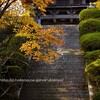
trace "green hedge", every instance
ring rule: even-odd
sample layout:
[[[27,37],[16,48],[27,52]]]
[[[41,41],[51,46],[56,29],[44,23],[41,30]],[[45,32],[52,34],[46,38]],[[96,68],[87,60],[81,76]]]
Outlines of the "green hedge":
[[[88,8],[86,9],[85,9],[80,12],[79,17],[80,21],[91,18],[100,18],[100,10],[96,8]]]
[[[81,36],[85,34],[96,32],[100,32],[100,20],[91,18],[92,19],[88,19],[80,22],[79,25],[80,36]]]
[[[87,77],[90,82],[93,86],[95,86],[96,91],[97,90],[100,84],[100,63],[100,59],[97,59],[97,60],[93,62],[86,66],[85,71],[87,73]],[[97,84],[98,82],[99,84]]]
[[[90,74],[94,76],[98,76],[100,72],[100,59],[97,59],[97,60],[93,62],[86,66],[85,71],[85,72]]]
[[[97,32],[93,34],[89,33],[91,34],[86,34],[81,37],[80,40],[81,48],[85,51],[91,51],[100,49],[100,32]]]
[[[84,57],[85,59],[89,61],[93,61],[99,58],[100,58],[100,50],[94,50],[96,51],[87,52]]]
[[[95,93],[94,92],[93,99],[94,100],[100,100],[100,91],[99,91]]]

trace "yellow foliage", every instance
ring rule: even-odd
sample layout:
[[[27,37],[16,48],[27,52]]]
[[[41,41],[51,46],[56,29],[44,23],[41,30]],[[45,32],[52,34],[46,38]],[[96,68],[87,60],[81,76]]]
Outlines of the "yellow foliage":
[[[62,43],[61,39],[63,35],[63,28],[49,27],[43,27],[38,25],[36,21],[32,18],[30,16],[30,11],[26,11],[26,13],[25,13],[20,16],[13,16],[11,13],[7,12],[5,14],[0,21],[0,25],[1,23],[2,27],[13,26],[13,30],[16,34],[14,35],[22,37],[26,37],[28,38],[28,42],[27,40],[25,44],[24,42],[20,48],[20,50],[26,54],[27,56],[31,56],[34,58],[32,59],[38,60],[49,61],[53,61],[55,57],[58,57],[58,55],[56,51],[52,50],[52,46],[56,46],[55,45],[59,46],[63,45],[63,41]],[[37,7],[43,11],[44,11],[44,10],[48,3],[52,2],[52,0],[30,0],[30,1],[34,2],[35,5],[37,5]],[[29,0],[22,0],[24,3],[24,4],[31,5],[26,3],[27,2],[24,2]]]
[[[100,0],[98,0],[98,1],[93,3],[96,7],[96,8],[100,9]]]
[[[29,36],[30,40],[31,41],[28,41],[21,46],[23,47],[19,48],[26,53],[26,55],[30,56],[34,56],[32,57],[36,60],[51,61],[53,61],[55,57],[58,57],[58,55],[54,50],[50,49],[47,49],[55,45],[61,46],[62,44],[63,46],[63,42],[59,39],[63,36],[63,32],[62,28],[57,28],[53,27],[49,28],[44,28],[40,27],[42,28],[38,27],[40,28],[35,30],[37,30],[35,33],[31,34],[30,38]]]
[[[53,3],[54,0],[21,0],[21,1],[23,5],[26,9],[32,9],[30,5],[33,3],[34,5],[38,7],[39,10],[44,11],[45,11],[45,9],[49,3]]]

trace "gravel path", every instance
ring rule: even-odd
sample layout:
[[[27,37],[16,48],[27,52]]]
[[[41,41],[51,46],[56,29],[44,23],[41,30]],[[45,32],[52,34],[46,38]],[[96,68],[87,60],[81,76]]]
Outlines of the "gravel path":
[[[32,67],[27,75],[28,80],[29,79],[33,79],[33,81],[35,80],[35,82],[27,82],[26,84],[25,82],[20,96],[20,100],[89,100],[88,97],[88,92],[87,83],[84,77],[84,60],[82,54],[79,49],[80,48],[79,44],[79,40],[78,33],[79,33],[78,26],[76,25],[63,25],[65,33],[65,35],[62,39],[64,42],[64,46],[62,47],[57,48],[57,53],[58,51],[61,55],[55,62],[51,63],[45,63],[41,62],[34,64],[32,64]],[[60,26],[55,26],[58,27]],[[41,80],[42,79],[44,80]]]

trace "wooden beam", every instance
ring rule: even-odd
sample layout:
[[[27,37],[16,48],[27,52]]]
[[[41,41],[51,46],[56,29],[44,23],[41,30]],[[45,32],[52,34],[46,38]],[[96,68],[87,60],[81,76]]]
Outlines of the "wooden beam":
[[[79,15],[77,14],[73,15],[53,15],[41,16],[41,19],[62,19],[60,18],[67,19],[78,19],[79,17]]]

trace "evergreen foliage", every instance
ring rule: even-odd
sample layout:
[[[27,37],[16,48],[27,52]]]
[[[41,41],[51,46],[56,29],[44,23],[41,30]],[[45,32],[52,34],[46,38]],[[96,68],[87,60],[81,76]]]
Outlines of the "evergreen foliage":
[[[91,51],[100,49],[100,32],[97,32],[92,34],[90,33],[91,34],[87,34],[83,35],[80,39],[81,47],[84,51]]]
[[[97,60],[93,62],[86,66],[85,71],[87,73],[87,77],[91,83],[95,88],[93,89],[98,90],[100,87],[100,59],[97,59]]]
[[[100,100],[100,91],[96,92],[93,96],[93,100]]]
[[[82,10],[79,15],[79,17],[80,21],[85,20],[91,18],[100,18],[100,10],[96,8],[89,8]]]
[[[100,20],[91,18],[92,19],[88,19],[80,22],[79,25],[80,36],[81,36],[85,34],[96,32],[100,32]]]
[[[87,61],[91,61],[91,62],[97,59],[100,59],[100,50],[96,50],[94,51],[86,52],[85,56],[84,57]]]

